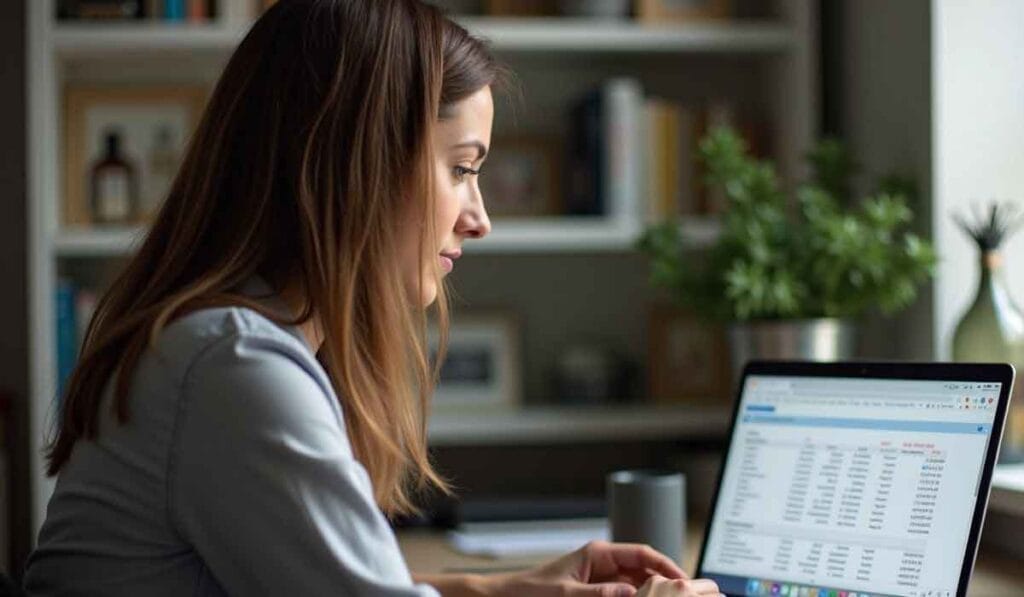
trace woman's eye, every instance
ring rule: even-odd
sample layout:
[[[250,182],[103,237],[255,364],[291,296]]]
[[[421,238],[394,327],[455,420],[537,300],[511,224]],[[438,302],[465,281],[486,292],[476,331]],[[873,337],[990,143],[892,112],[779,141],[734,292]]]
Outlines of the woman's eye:
[[[480,170],[475,170],[462,166],[454,166],[453,169],[453,174],[456,180],[460,182],[464,181],[465,177],[469,175],[478,175]]]

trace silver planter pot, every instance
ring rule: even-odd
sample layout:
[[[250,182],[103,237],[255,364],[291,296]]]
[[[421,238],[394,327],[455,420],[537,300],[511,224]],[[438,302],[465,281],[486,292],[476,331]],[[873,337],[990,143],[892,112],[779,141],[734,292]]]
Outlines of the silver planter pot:
[[[737,381],[747,361],[760,359],[775,360],[839,361],[854,358],[856,339],[855,327],[849,320],[823,318],[815,319],[771,321],[735,323],[729,327],[729,339],[733,380]]]

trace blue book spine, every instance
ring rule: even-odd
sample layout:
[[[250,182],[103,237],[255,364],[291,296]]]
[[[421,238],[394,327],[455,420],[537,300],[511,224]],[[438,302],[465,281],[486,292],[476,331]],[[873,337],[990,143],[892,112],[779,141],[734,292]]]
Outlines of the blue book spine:
[[[66,382],[75,364],[78,348],[78,335],[76,319],[75,299],[76,291],[74,284],[70,281],[62,279],[58,281],[56,292],[56,330],[57,350],[58,396],[62,396]]]
[[[186,0],[165,0],[165,10],[164,15],[166,20],[173,21],[184,21],[186,14]]]

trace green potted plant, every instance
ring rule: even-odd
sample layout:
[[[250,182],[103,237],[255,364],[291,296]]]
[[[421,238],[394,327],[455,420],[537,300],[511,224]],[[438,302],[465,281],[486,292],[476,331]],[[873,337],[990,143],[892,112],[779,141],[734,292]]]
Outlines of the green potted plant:
[[[872,308],[891,314],[913,303],[920,284],[932,275],[937,258],[931,245],[908,230],[914,216],[909,205],[913,185],[892,176],[882,181],[877,192],[854,205],[849,202],[849,185],[855,166],[842,144],[834,140],[822,140],[808,155],[812,175],[809,181],[796,185],[791,201],[771,163],[750,157],[745,142],[730,128],[712,130],[700,143],[699,152],[705,166],[707,186],[721,190],[727,202],[720,235],[704,255],[697,256],[687,250],[677,222],[663,222],[647,229],[638,245],[650,257],[652,285],[666,289],[676,301],[703,316],[728,322],[734,373],[752,358],[789,358],[835,360],[852,357],[855,342],[853,320]]]

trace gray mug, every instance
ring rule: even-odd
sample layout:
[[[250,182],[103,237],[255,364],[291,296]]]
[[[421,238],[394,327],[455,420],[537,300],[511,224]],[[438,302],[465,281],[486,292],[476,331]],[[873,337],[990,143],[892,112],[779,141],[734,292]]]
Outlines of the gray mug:
[[[613,541],[648,544],[678,563],[682,563],[686,528],[685,476],[680,472],[649,470],[627,470],[610,473],[607,478],[607,497],[610,534]]]

